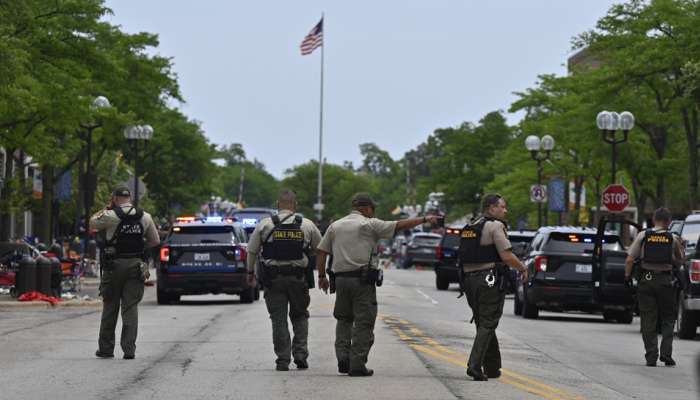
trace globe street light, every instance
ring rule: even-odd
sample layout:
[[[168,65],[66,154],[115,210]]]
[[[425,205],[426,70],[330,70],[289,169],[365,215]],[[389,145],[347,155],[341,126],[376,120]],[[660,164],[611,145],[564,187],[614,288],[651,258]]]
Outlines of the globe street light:
[[[542,186],[542,161],[548,160],[555,145],[555,139],[550,135],[545,135],[541,138],[534,135],[529,135],[525,140],[525,146],[528,151],[530,151],[532,159],[537,162],[537,178],[538,186]],[[538,227],[542,226],[542,203],[538,201]]]
[[[635,119],[633,114],[629,111],[625,111],[619,114],[615,112],[605,111],[601,111],[596,118],[597,127],[600,129],[603,141],[612,145],[612,177],[611,181],[614,185],[616,181],[616,160],[617,154],[616,149],[616,145],[627,141],[629,131],[634,127]],[[616,133],[618,130],[622,130],[623,134],[623,138],[616,138]]]
[[[127,126],[124,131],[124,136],[131,144],[134,150],[134,188],[133,203],[135,207],[138,207],[139,195],[139,163],[138,144],[142,139],[144,142],[144,147],[146,146],[148,141],[153,137],[154,129],[149,125],[133,125],[131,126]]]

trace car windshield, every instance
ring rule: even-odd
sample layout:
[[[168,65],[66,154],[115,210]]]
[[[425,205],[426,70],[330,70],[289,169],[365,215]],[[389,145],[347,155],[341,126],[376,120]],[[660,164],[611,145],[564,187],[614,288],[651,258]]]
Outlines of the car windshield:
[[[596,234],[590,233],[574,233],[552,232],[545,247],[547,251],[562,252],[581,253],[593,250]],[[614,235],[605,235],[603,249],[621,251],[624,249],[620,242],[619,237]]]
[[[415,236],[411,241],[414,245],[419,246],[437,246],[440,240],[440,237],[428,236]]]
[[[689,245],[693,245],[697,243],[700,233],[700,223],[685,223],[683,227],[681,236]]]
[[[509,235],[508,238],[509,240],[512,244],[517,243],[525,243],[525,244],[529,243],[533,240],[534,236],[529,236],[513,235]]]
[[[190,226],[174,227],[169,241],[172,244],[190,244],[223,243],[229,244],[235,241],[233,234],[234,230],[234,226],[224,225],[222,226]]]
[[[267,212],[257,211],[249,211],[251,212],[242,211],[233,214],[234,218],[241,223],[244,229],[250,228],[254,228],[256,224],[263,219],[271,216],[271,214]]]

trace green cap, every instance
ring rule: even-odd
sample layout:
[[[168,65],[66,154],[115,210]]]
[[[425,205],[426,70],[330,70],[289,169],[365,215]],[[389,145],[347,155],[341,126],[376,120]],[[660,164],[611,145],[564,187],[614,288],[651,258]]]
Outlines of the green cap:
[[[359,192],[354,195],[352,199],[352,206],[355,207],[364,207],[362,206],[376,207],[376,202],[372,199],[368,193],[364,192]]]

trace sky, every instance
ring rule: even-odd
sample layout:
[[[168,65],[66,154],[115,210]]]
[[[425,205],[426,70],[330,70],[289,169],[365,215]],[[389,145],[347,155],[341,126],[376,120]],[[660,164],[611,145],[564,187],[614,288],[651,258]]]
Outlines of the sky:
[[[571,38],[593,27],[616,0],[379,0],[332,1],[308,0],[285,1],[197,0],[106,0],[114,14],[106,19],[131,34],[144,31],[159,34],[160,46],[153,53],[172,58],[186,104],[178,105],[189,118],[199,121],[210,142],[218,144],[242,143],[249,159],[257,158],[276,178],[283,178],[286,169],[318,158],[321,48],[306,56],[300,55],[299,43],[324,14],[324,124],[323,153],[328,163],[342,164],[346,160],[360,166],[359,144],[372,141],[398,159],[422,142],[437,128],[457,126],[466,121],[475,122],[494,109],[507,111],[517,92],[535,86],[538,74],[566,74],[566,60],[572,53]],[[519,115],[506,115],[512,124],[518,122]]]

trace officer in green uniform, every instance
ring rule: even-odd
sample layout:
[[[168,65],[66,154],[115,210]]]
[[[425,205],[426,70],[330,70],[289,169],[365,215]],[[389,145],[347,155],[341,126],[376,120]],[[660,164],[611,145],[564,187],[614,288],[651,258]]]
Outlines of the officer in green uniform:
[[[373,370],[366,368],[367,357],[374,340],[373,331],[377,314],[376,280],[380,272],[375,252],[379,239],[391,239],[396,232],[412,228],[428,221],[435,225],[438,216],[423,217],[391,222],[373,218],[376,204],[367,193],[357,193],[352,200],[352,212],[347,216],[332,223],[325,233],[318,248],[317,266],[319,277],[319,286],[324,292],[328,290],[329,282],[326,276],[326,261],[329,254],[333,256],[333,263],[332,267],[336,277],[336,297],[333,315],[337,321],[335,347],[339,373],[348,373],[352,376],[373,376]]]
[[[308,369],[308,348],[307,344],[309,315],[308,308],[310,302],[308,277],[309,257],[313,255],[321,239],[320,233],[312,221],[295,214],[297,209],[296,194],[291,191],[283,191],[278,198],[277,205],[279,213],[271,218],[265,218],[258,224],[249,239],[247,265],[250,286],[256,285],[255,268],[259,253],[262,249],[262,278],[265,288],[264,297],[272,324],[274,350],[277,356],[276,371],[288,371],[292,356],[298,369]],[[295,338],[291,341],[287,320],[287,313],[292,323]]]
[[[645,348],[646,366],[655,367],[659,358],[667,366],[675,366],[675,362],[672,358],[672,345],[674,325],[676,317],[676,291],[673,284],[673,266],[682,264],[684,257],[684,251],[680,239],[667,230],[673,217],[667,208],[659,208],[654,212],[653,219],[654,228],[639,233],[628,250],[628,255],[625,267],[625,280],[631,280],[633,266],[636,260],[641,260],[640,268],[637,272],[638,284],[637,296],[640,313],[642,336]],[[661,327],[662,339],[659,352],[657,332],[657,319],[661,320]]]
[[[462,231],[459,252],[459,257],[463,272],[462,287],[466,293],[468,302],[472,312],[477,331],[468,361],[467,375],[478,381],[485,381],[489,378],[500,378],[501,358],[497,336],[495,331],[502,315],[505,296],[505,291],[502,283],[507,277],[506,265],[521,271],[523,282],[528,280],[528,270],[513,253],[511,244],[507,236],[506,225],[504,221],[507,211],[505,200],[499,194],[486,194],[482,201],[482,216],[465,226]]]
[[[115,337],[115,329],[121,306],[122,326],[120,341],[124,359],[133,359],[135,355],[138,323],[138,313],[137,306],[143,296],[145,282],[148,278],[148,269],[143,260],[145,249],[161,244],[151,216],[142,210],[135,208],[130,201],[130,190],[126,187],[118,187],[114,191],[109,205],[92,216],[90,220],[91,229],[96,230],[101,252],[101,279],[99,291],[103,299],[103,308],[96,356],[102,358],[110,358],[114,357]]]

